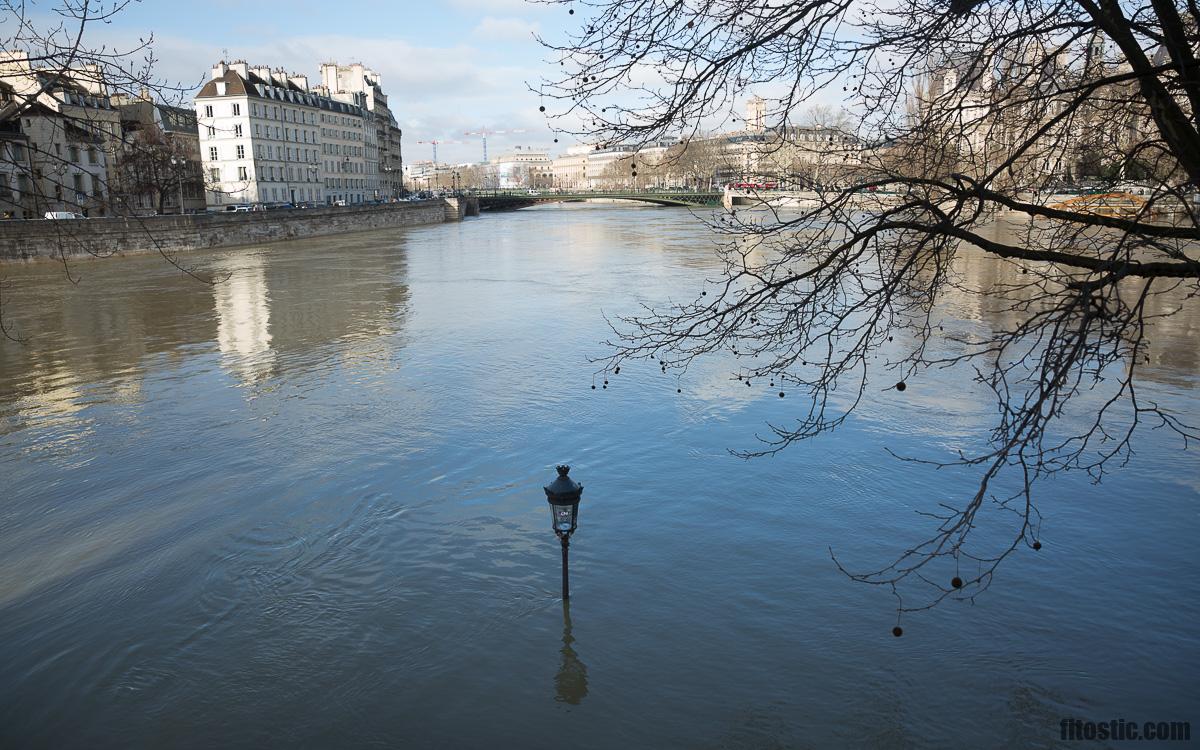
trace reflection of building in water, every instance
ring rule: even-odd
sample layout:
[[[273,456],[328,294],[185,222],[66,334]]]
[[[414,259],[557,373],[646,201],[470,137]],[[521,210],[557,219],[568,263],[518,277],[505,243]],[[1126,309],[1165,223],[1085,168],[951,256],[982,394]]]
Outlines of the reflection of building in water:
[[[350,237],[291,243],[285,249],[253,255],[224,257],[214,264],[214,272],[229,274],[228,278],[214,285],[214,300],[218,322],[217,340],[226,368],[246,383],[287,372],[299,372],[339,356],[361,369],[392,359],[397,343],[393,335],[401,328],[409,291],[401,281],[405,274],[403,253],[375,238]]]
[[[1013,330],[1046,303],[1037,300],[1047,292],[1032,284],[1039,276],[1022,273],[1023,264],[1001,258],[971,246],[961,246],[955,256],[952,270],[960,284],[943,288],[940,300],[952,314],[963,319],[981,321],[991,334]],[[1200,367],[1200,349],[1195,343],[1200,333],[1200,308],[1186,299],[1187,286],[1176,287],[1176,280],[1163,279],[1156,282],[1145,302],[1144,317],[1146,321],[1145,338],[1149,343],[1148,360],[1139,361],[1139,379],[1192,387],[1196,385],[1195,374]],[[1019,242],[1021,227],[999,223],[982,229],[981,235],[1007,243]],[[1128,279],[1120,286],[1120,295],[1132,305],[1141,291],[1142,280]],[[1028,267],[1036,271],[1039,264],[1029,263]]]
[[[227,368],[244,381],[254,381],[271,374],[276,359],[271,348],[270,307],[266,277],[266,262],[261,254],[244,256],[223,258],[214,265],[216,271],[230,273],[228,278],[214,285],[214,300],[218,321],[217,342]]]

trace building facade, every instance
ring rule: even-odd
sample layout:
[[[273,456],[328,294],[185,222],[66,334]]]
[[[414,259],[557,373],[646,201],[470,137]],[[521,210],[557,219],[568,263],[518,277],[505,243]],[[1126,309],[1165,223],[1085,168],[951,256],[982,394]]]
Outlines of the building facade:
[[[372,114],[374,123],[374,158],[372,190],[375,198],[392,198],[401,196],[403,188],[403,173],[402,134],[388,100],[382,89],[382,77],[376,72],[359,63],[343,66],[336,63],[325,63],[320,68],[321,86],[324,93],[333,98],[354,103],[364,107]]]
[[[196,108],[208,206],[244,203],[307,203],[352,204],[374,199],[378,184],[378,155],[373,115],[364,105],[330,97],[319,87],[310,90],[306,76],[260,67],[251,68],[243,61],[220,62],[213,69],[211,78],[196,96]]]
[[[525,148],[518,146],[513,151],[493,158],[491,162],[491,168],[495,175],[496,186],[502,189],[521,188],[548,188],[553,186],[554,176],[551,160],[547,151],[543,149]]]
[[[107,88],[96,69],[90,67],[63,72],[37,69],[24,52],[0,52],[0,111],[5,111],[3,142],[0,193],[0,215],[15,218],[38,218],[48,211],[67,211],[95,217],[119,213],[119,208],[110,201],[109,186],[114,176],[114,158],[121,140],[120,116],[109,100]]]

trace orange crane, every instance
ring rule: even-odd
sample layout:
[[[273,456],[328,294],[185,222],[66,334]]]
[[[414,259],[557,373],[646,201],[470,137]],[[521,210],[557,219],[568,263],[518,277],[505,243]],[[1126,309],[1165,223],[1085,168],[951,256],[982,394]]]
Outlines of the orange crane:
[[[487,137],[491,135],[525,133],[525,129],[490,130],[482,128],[480,130],[474,131],[466,131],[463,135],[476,135],[481,136],[482,140],[483,154],[483,162],[488,163],[487,144]]]
[[[434,140],[422,141],[416,141],[421,144],[431,144],[433,148],[433,161],[435,165],[439,163],[437,150],[439,144],[458,144],[462,141],[441,139],[432,139]]]

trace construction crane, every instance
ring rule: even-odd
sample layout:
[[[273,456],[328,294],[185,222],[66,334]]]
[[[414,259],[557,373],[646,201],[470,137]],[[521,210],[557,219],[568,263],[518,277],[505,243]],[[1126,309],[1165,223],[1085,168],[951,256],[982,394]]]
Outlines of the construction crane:
[[[487,137],[491,135],[525,133],[525,129],[489,130],[487,129],[482,129],[475,131],[466,131],[463,135],[476,135],[481,136],[483,152],[483,162],[488,163],[487,142]]]
[[[457,144],[462,142],[456,140],[436,139],[436,140],[420,141],[416,141],[421,144],[431,144],[433,149],[433,161],[435,165],[438,164],[438,144]]]

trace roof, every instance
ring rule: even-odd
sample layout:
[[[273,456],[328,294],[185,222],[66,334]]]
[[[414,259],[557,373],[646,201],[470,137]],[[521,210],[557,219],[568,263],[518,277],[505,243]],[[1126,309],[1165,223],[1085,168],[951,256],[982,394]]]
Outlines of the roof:
[[[208,81],[196,96],[196,100],[211,98],[244,96],[255,99],[269,99],[311,107],[362,116],[367,112],[363,107],[335,100],[303,89],[289,81],[285,83],[272,80],[265,80],[253,73],[249,73],[244,77],[234,70],[230,68],[221,76]],[[225,95],[217,94],[218,82],[225,82]]]

